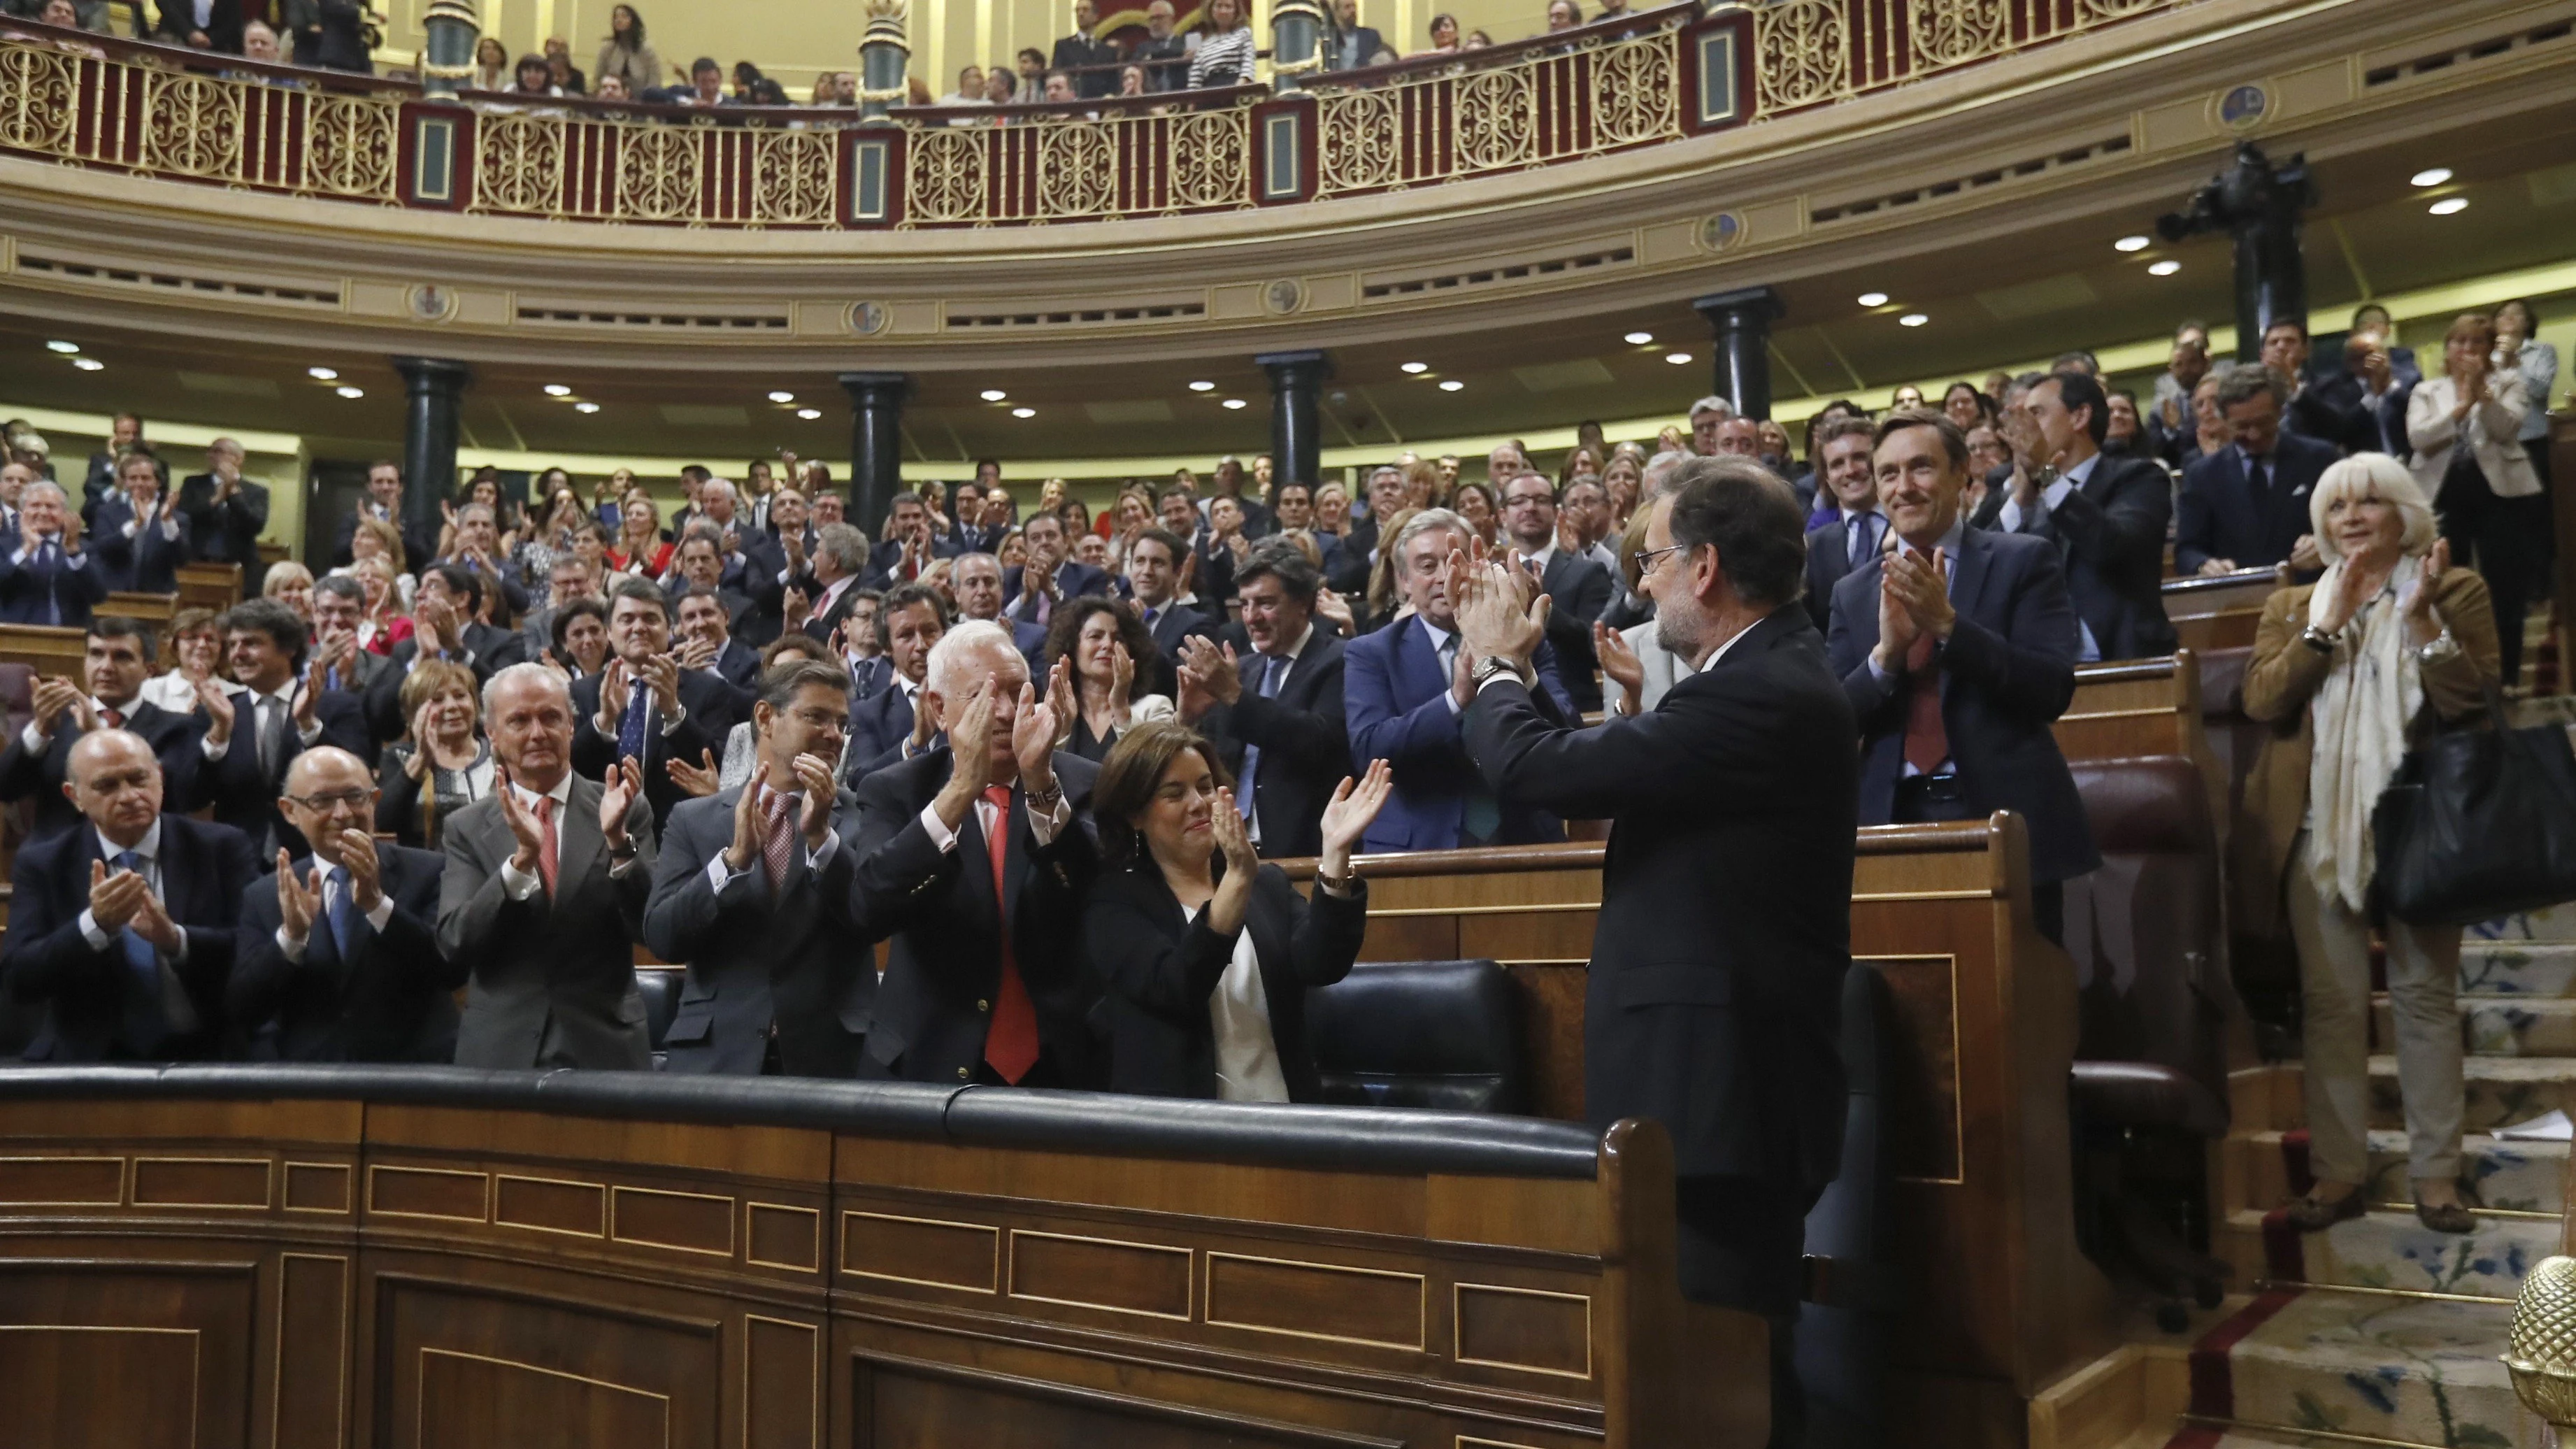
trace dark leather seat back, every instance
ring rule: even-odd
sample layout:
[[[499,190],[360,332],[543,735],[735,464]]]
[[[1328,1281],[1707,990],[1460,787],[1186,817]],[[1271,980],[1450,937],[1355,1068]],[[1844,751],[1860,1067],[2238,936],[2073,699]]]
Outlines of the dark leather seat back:
[[[2073,762],[2073,773],[2104,861],[2099,869],[2066,885],[2066,947],[2074,960],[2080,996],[2079,1061],[2157,1063],[2195,1082],[2220,1103],[2228,1097],[2224,1032],[2234,990],[2224,971],[2219,846],[2206,781],[2191,761],[2176,756]]]
[[[1797,1371],[1808,1402],[1806,1449],[1856,1449],[1896,1442],[1885,1430],[1881,1408],[1887,1337],[1895,1304],[1890,1207],[1891,1155],[1882,1134],[1881,1083],[1902,1080],[1889,1058],[1895,1046],[1887,984],[1874,965],[1856,961],[1845,979],[1842,995],[1842,1048],[1849,1088],[1839,1173],[1806,1216],[1804,1246],[1809,1262],[1808,1301],[1801,1306],[1795,1333]]]
[[[668,1033],[676,1017],[685,973],[679,969],[659,968],[638,968],[635,975],[645,1007],[650,1047],[658,1055],[664,1049]]]
[[[1491,959],[1358,964],[1342,982],[1310,991],[1306,1002],[1309,1030],[1326,1103],[1518,1114],[1527,1110],[1528,1082],[1516,997],[1506,971]]]

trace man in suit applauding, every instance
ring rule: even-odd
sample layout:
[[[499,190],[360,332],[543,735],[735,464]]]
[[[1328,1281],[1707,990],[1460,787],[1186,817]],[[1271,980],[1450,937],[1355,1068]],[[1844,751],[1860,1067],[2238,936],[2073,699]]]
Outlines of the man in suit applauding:
[[[105,571],[82,545],[78,520],[68,509],[63,491],[51,482],[35,482],[22,488],[18,505],[18,539],[14,548],[0,546],[0,622],[77,628],[87,625],[94,605],[104,600],[111,587]]]
[[[866,940],[892,938],[859,1071],[861,1078],[1064,1087],[1088,1087],[1097,1079],[1085,1020],[1095,998],[1080,951],[1080,917],[1099,858],[1084,819],[1096,766],[1055,749],[1057,714],[1031,685],[1024,662],[1008,635],[990,621],[969,621],[948,632],[932,651],[922,707],[937,715],[949,742],[864,778],[857,791],[861,822],[857,882]]]
[[[173,509],[164,497],[157,463],[147,454],[134,453],[120,462],[118,476],[123,497],[105,499],[97,505],[93,534],[98,564],[106,569],[110,590],[171,594],[177,591],[175,569],[192,556],[192,524],[184,509]]]
[[[36,680],[31,718],[0,752],[0,803],[35,799],[35,836],[51,836],[80,823],[84,817],[65,793],[71,748],[80,738],[100,728],[128,730],[147,742],[163,767],[165,796],[187,799],[199,755],[191,715],[163,710],[139,698],[153,661],[151,634],[136,620],[101,615],[89,622],[81,686],[51,675]]]
[[[280,849],[274,875],[251,882],[242,896],[235,965],[227,994],[235,1037],[255,1055],[292,1061],[449,1062],[455,1057],[457,1014],[451,995],[467,976],[442,953],[435,934],[444,861],[433,853],[375,841],[372,832],[377,792],[374,776],[356,754],[324,745],[304,752],[289,766],[279,807],[312,850],[299,861]]]
[[[2114,458],[2101,452],[2109,424],[2109,403],[2093,376],[2070,369],[2052,374],[2027,390],[2022,408],[2040,439],[2038,451],[2056,467],[2056,476],[2044,484],[2026,470],[2016,472],[2011,486],[1991,493],[1973,526],[2045,538],[2059,545],[2069,593],[2092,659],[2136,659],[2171,654],[2179,641],[2162,605],[2163,546],[2171,510],[2169,474],[2148,458]]]
[[[937,728],[937,713],[922,706],[931,652],[951,624],[945,600],[931,584],[905,584],[887,593],[875,620],[880,648],[887,663],[885,683],[860,701],[852,714],[851,785],[873,770],[900,761],[927,748]]]
[[[1177,699],[1176,661],[1180,656],[1185,638],[1210,633],[1214,625],[1204,614],[1178,601],[1182,570],[1190,555],[1189,545],[1169,530],[1148,525],[1131,540],[1126,563],[1125,582],[1149,635],[1154,639],[1159,653],[1150,666],[1154,673],[1149,690]]]
[[[1873,460],[1874,426],[1867,418],[1838,416],[1826,421],[1816,432],[1816,473],[1820,494],[1833,500],[1834,518],[1809,534],[1806,567],[1806,607],[1820,636],[1829,627],[1831,593],[1843,577],[1877,556],[1889,535],[1889,522],[1880,508]]]
[[[177,493],[177,512],[188,521],[195,557],[208,561],[237,563],[242,566],[244,597],[261,597],[266,568],[256,545],[269,520],[270,494],[266,486],[242,477],[243,449],[238,441],[224,436],[208,445],[207,472],[184,479]]]
[[[1861,727],[1861,821],[1870,824],[1983,819],[1998,809],[2018,811],[2028,823],[2034,915],[2043,934],[2062,940],[2062,882],[2100,864],[2083,806],[2051,727],[2072,697],[2078,630],[2055,546],[2029,535],[1968,529],[1960,510],[1969,467],[1964,435],[1941,414],[1905,409],[1880,420],[1875,455],[1881,496],[1901,545],[1845,578],[1835,591],[1828,650]]]
[[[1085,594],[1107,595],[1110,591],[1107,576],[1101,569],[1070,559],[1063,521],[1053,513],[1042,512],[1032,515],[1022,530],[1029,551],[1027,564],[1006,570],[1002,590],[1009,602],[1004,611],[1011,620],[1043,627],[1051,621],[1052,610],[1068,598]]]
[[[667,772],[670,760],[693,761],[720,750],[736,718],[737,699],[730,685],[704,669],[682,669],[670,651],[671,613],[667,595],[647,581],[629,578],[612,590],[607,627],[613,655],[600,678],[576,681],[569,687],[580,719],[572,744],[572,768],[590,779],[606,779],[618,759],[636,760],[657,819],[664,818],[687,795]]]
[[[1344,647],[1329,623],[1316,620],[1314,606],[1321,575],[1292,544],[1284,541],[1253,547],[1239,573],[1240,637],[1251,647],[1245,653],[1202,636],[1190,638],[1180,674],[1180,718],[1200,729],[1220,751],[1236,779],[1236,803],[1252,823],[1255,843],[1266,858],[1314,855],[1321,849],[1321,812],[1350,766],[1344,693]]]
[[[1611,601],[1612,585],[1608,571],[1585,555],[1568,551],[1560,545],[1555,487],[1544,475],[1524,470],[1504,483],[1499,501],[1515,561],[1530,570],[1552,602],[1547,633],[1562,680],[1562,689],[1577,710],[1594,711],[1603,708],[1591,628]]]
[[[1789,1334],[1803,1294],[1803,1218],[1839,1165],[1844,1089],[1839,1050],[1839,991],[1846,970],[1855,820],[1850,713],[1799,597],[1804,514],[1791,489],[1750,458],[1714,457],[1682,464],[1670,492],[1652,500],[1640,586],[1657,603],[1657,634],[1681,675],[1652,712],[1581,731],[1547,721],[1532,692],[1533,664],[1550,602],[1504,571],[1453,559],[1451,592],[1476,691],[1463,723],[1469,753],[1495,794],[1566,814],[1613,816],[1587,990],[1584,1063],[1586,1114],[1597,1129],[1629,1116],[1659,1120],[1670,1133],[1678,1193],[1677,1266],[1687,1297],[1762,1314],[1772,1322],[1773,1445],[1799,1445],[1803,1418]]]
[[[2184,575],[2210,576],[2286,563],[2299,570],[2319,570],[2325,566],[2311,531],[2308,497],[2325,469],[2340,459],[2332,445],[2283,429],[2285,386],[2264,367],[2239,367],[2218,384],[2217,400],[2233,438],[2231,445],[2199,457],[2186,468],[2177,507],[2176,566]]]
[[[224,985],[232,969],[239,904],[258,868],[246,840],[234,829],[163,812],[162,772],[146,742],[125,730],[103,729],[84,735],[70,750],[68,796],[86,819],[85,826],[21,847],[14,862],[10,925],[0,950],[0,979],[14,1002],[46,1005],[47,1017],[26,1054],[27,1060],[67,1062],[188,1060],[214,1055],[221,1044]]]
[[[1450,560],[1469,550],[1472,531],[1463,518],[1445,508],[1417,512],[1393,537],[1400,589],[1414,613],[1345,645],[1344,696],[1354,771],[1365,774],[1369,761],[1383,759],[1395,770],[1396,787],[1362,839],[1364,851],[1391,852],[1563,841],[1564,831],[1559,817],[1494,795],[1467,757],[1459,723],[1469,697],[1467,662],[1447,584]],[[1559,724],[1576,718],[1557,678],[1552,648],[1544,641],[1532,659],[1540,687],[1532,695],[1544,715]]]
[[[878,985],[873,960],[862,948],[852,883],[860,830],[856,801],[835,779],[849,716],[847,672],[831,660],[788,659],[771,668],[754,711],[755,780],[678,806],[665,830],[644,925],[644,942],[658,957],[688,966],[680,1008],[666,1036],[666,1070],[679,1073],[772,1074],[849,1078],[855,1076]]]
[[[500,774],[494,793],[453,815],[444,832],[445,863],[438,922],[439,943],[449,959],[469,965],[468,997],[458,1033],[457,1064],[497,1069],[569,1066],[645,1070],[651,1065],[644,1006],[633,976],[633,953],[653,879],[654,834],[640,771],[632,760],[618,760],[605,785],[573,774],[574,704],[561,677],[546,666],[522,663],[500,671],[485,687],[483,717]]]

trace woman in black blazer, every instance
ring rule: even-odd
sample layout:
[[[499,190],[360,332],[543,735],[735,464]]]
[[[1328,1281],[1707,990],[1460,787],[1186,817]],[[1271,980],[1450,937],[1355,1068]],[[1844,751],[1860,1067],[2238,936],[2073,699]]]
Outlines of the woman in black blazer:
[[[1318,1074],[1305,1032],[1304,991],[1345,977],[1358,954],[1366,921],[1366,887],[1351,871],[1351,851],[1390,793],[1388,763],[1375,760],[1360,782],[1345,778],[1325,810],[1316,896],[1310,906],[1278,867],[1258,861],[1217,754],[1199,734],[1175,723],[1142,723],[1116,740],[1092,794],[1106,867],[1095,883],[1083,925],[1091,962],[1105,981],[1112,1041],[1111,1090],[1243,1101],[1315,1101]]]

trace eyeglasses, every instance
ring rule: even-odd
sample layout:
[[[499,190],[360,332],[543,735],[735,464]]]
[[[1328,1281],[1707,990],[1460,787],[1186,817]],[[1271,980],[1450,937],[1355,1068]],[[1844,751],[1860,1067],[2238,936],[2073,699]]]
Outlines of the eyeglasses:
[[[1662,557],[1687,549],[1690,545],[1677,543],[1663,548],[1635,551],[1632,557],[1641,579],[1654,573]]]
[[[287,798],[304,807],[317,813],[329,814],[343,809],[354,810],[371,807],[374,801],[374,790],[352,790],[322,795]]]

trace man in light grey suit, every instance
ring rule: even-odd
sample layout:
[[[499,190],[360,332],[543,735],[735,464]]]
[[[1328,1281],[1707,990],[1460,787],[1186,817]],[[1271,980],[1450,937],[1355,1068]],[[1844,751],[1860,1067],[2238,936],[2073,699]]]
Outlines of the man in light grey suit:
[[[686,962],[687,976],[678,1012],[666,1036],[666,1070],[676,1073],[853,1077],[872,1014],[877,977],[862,936],[853,891],[859,816],[854,796],[836,784],[849,717],[849,674],[833,659],[789,658],[767,671],[752,717],[757,756],[755,780],[677,806],[662,843],[644,923],[644,942],[662,960]]]
[[[446,827],[438,938],[449,959],[471,963],[468,999],[458,1032],[458,1064],[495,1069],[568,1066],[643,1070],[650,1065],[645,1009],[634,978],[632,944],[639,936],[655,855],[650,806],[643,804],[641,772],[632,760],[614,761],[606,785],[571,774],[574,704],[560,676],[541,665],[517,664],[497,672],[484,689],[484,718],[503,781],[493,794],[455,814]]]

